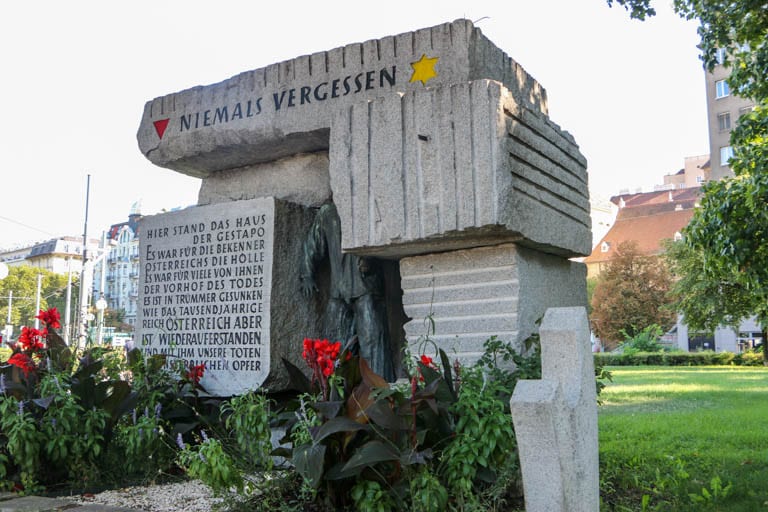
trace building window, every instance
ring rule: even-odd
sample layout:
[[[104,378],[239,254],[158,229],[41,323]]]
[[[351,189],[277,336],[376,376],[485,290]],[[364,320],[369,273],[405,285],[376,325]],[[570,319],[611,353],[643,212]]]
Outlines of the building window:
[[[719,131],[723,131],[730,130],[731,126],[731,119],[730,112],[726,112],[718,114],[718,127]]]
[[[601,252],[604,253],[608,252],[610,248],[610,244],[609,243],[604,241],[601,245]]]
[[[748,106],[746,107],[741,107],[739,110],[739,117],[743,116],[747,114],[748,114],[754,110],[754,106]]]
[[[701,184],[704,183],[704,177],[702,176],[696,176],[696,180],[697,184]]]
[[[725,63],[727,54],[726,49],[722,48],[718,48],[716,51],[716,60],[718,64],[722,65]]]
[[[720,166],[727,166],[730,160],[733,156],[733,150],[732,146],[720,147]]]
[[[730,93],[728,84],[726,80],[720,80],[715,82],[716,88],[716,98],[721,98],[729,96]]]
[[[681,241],[683,237],[681,233],[678,231],[677,233],[676,231],[673,238],[675,242]]]

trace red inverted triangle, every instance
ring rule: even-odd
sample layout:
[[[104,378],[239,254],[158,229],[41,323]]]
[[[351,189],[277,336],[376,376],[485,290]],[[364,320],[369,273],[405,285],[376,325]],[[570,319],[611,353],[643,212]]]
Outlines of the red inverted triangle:
[[[157,134],[160,139],[162,139],[165,131],[168,125],[170,119],[168,118],[166,119],[158,120],[153,123]]]

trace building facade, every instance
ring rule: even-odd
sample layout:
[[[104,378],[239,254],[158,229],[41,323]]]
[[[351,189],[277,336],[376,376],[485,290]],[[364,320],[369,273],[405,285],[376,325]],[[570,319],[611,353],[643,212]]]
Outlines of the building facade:
[[[718,64],[711,73],[705,70],[706,97],[708,121],[708,127],[711,161],[711,179],[718,180],[733,174],[728,164],[729,159],[733,156],[733,151],[730,141],[730,132],[740,117],[754,109],[754,102],[736,95],[729,85],[727,79],[730,74],[730,68],[722,65],[725,55],[723,51],[718,50]]]
[[[83,249],[83,237],[64,236],[45,241],[0,252],[0,261],[6,263],[9,267],[25,265],[48,270],[58,274],[65,274],[69,272],[77,275],[82,271]],[[87,247],[89,259],[100,254],[99,241],[95,239],[90,239]]]
[[[94,297],[102,297],[106,300],[108,309],[118,312],[122,312],[124,324],[135,325],[138,305],[138,294],[140,265],[139,258],[139,228],[138,223],[142,216],[135,204],[127,221],[110,226],[106,234],[107,243],[111,248],[108,256],[95,268],[94,291]]]
[[[592,253],[583,261],[587,266],[588,277],[597,277],[605,265],[613,258],[620,243],[632,240],[638,243],[638,248],[642,254],[657,256],[664,252],[662,241],[666,239],[679,240],[682,236],[682,231],[691,219],[701,193],[701,187],[685,188],[614,196],[610,199],[619,209],[615,221],[609,230],[594,247]]]
[[[699,187],[711,179],[711,165],[710,154],[686,157],[684,158],[684,167],[675,173],[664,176],[663,181],[663,185],[655,187],[656,190],[667,190],[688,188]]]
[[[663,240],[682,241],[684,227],[690,222],[702,191],[698,186],[680,188],[676,186],[665,190],[616,196],[610,199],[619,207],[619,212],[613,225],[594,247],[591,255],[584,260],[590,278],[596,277],[616,253],[616,249],[620,243],[632,240],[637,242],[640,253],[651,256],[660,256],[664,251]],[[697,332],[689,329],[682,316],[678,316],[676,325],[665,334],[662,340],[668,345],[687,351],[709,350],[739,353],[762,342],[761,330],[754,318],[744,319],[737,329],[722,326],[713,332]],[[686,158],[686,168],[698,166],[695,162],[708,160],[702,157]],[[680,184],[685,185],[691,181],[680,180]],[[699,175],[697,170],[691,170],[694,176]]]

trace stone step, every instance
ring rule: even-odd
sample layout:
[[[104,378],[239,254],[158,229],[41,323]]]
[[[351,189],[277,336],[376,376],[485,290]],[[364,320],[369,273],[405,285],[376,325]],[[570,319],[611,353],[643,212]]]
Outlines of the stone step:
[[[79,505],[75,508],[67,509],[67,512],[140,512],[139,509],[112,506],[100,504],[87,504],[85,505]]]
[[[75,504],[67,500],[33,496],[26,496],[24,497],[14,497],[0,502],[0,512],[56,512],[71,509]]]
[[[122,507],[118,507],[100,504],[88,504],[82,505],[64,499],[33,496],[18,497],[17,495],[10,493],[0,493],[0,512],[58,512],[62,511],[71,512],[142,512],[137,509]]]

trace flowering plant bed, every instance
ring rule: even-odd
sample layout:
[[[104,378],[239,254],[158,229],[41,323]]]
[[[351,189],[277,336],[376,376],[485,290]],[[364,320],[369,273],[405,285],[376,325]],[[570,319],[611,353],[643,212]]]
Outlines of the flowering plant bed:
[[[205,406],[200,402],[206,393],[198,384],[204,368],[177,368],[175,378],[162,356],[144,358],[137,349],[126,355],[121,351],[98,347],[80,350],[68,346],[59,335],[60,317],[55,307],[37,314],[43,328],[23,327],[16,343],[7,344],[10,353],[5,361],[0,363],[0,490],[15,490],[23,494],[61,492],[63,488],[92,489],[151,479],[168,472],[178,472],[175,453],[167,439],[172,432],[187,434],[201,423],[218,422],[218,407],[214,404]]]

